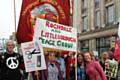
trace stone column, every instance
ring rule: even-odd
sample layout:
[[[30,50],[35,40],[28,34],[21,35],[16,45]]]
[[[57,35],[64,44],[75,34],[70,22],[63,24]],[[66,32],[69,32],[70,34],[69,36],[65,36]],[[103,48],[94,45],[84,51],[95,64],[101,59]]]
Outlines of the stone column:
[[[92,39],[92,50],[95,50],[96,52],[96,39]]]
[[[114,0],[116,7],[115,5],[116,9],[115,13],[117,14],[115,14],[116,16],[116,22],[119,22],[120,20],[120,0]]]
[[[89,51],[93,50],[92,49],[92,42],[90,38],[89,40]]]
[[[88,4],[87,2],[88,6],[88,9],[86,14],[88,15],[88,30],[86,31],[90,31],[91,21],[91,1],[93,0],[88,0]]]
[[[89,50],[92,51],[96,51],[96,39],[90,39],[89,42]]]
[[[89,11],[88,14],[89,12],[88,17],[89,17],[88,20],[88,24],[89,30],[94,30],[94,21],[95,17],[93,16],[95,16],[94,12],[95,14],[94,9],[94,5],[95,7],[94,0],[89,0],[88,5],[89,5],[88,8]]]
[[[104,0],[100,0],[100,6],[101,18],[101,27],[105,27],[105,16],[106,18],[105,13],[105,4]]]
[[[81,0],[74,0],[74,5],[73,18],[73,27],[77,28],[78,33],[81,33],[82,31],[82,24],[81,11]]]

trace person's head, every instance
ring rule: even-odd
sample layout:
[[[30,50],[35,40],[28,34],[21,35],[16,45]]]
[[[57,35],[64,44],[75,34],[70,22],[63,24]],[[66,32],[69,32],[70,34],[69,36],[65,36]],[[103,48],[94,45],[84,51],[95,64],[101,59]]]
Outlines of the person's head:
[[[48,55],[49,61],[54,61],[55,59],[55,53],[53,52],[49,52]]]
[[[109,59],[109,55],[108,52],[103,52],[101,58],[104,60]]]
[[[6,43],[6,52],[7,50],[8,54],[12,54],[13,52],[13,50],[15,46],[14,42],[12,40],[8,40]]]
[[[55,54],[56,58],[57,58],[61,57],[61,53],[60,52],[56,52],[56,56]]]
[[[93,56],[92,53],[88,52],[85,52],[84,55],[84,60],[87,62],[91,62],[93,60]]]
[[[115,48],[110,48],[108,52],[109,55],[109,59],[113,60],[111,59],[113,59],[113,55],[115,51]]]
[[[113,54],[115,50],[115,48],[113,47],[108,50],[111,51]]]
[[[80,63],[84,62],[84,58],[83,53],[78,53],[77,58],[77,62]]]
[[[75,58],[75,52],[69,52],[69,56],[73,58],[74,56]]]

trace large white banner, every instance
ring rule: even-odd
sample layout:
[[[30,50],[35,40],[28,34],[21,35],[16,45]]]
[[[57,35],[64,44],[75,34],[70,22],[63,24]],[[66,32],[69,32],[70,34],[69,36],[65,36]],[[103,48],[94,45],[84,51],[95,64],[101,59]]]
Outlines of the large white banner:
[[[44,59],[43,49],[41,45],[38,41],[32,41],[30,42],[22,43],[21,46],[22,51],[25,65],[26,72],[28,72],[40,70],[46,69],[45,58]]]
[[[77,32],[76,28],[75,28],[68,26],[63,25],[53,22],[46,20],[40,19],[38,18],[36,22],[35,28],[34,32],[35,30],[34,38],[35,40],[39,40],[42,44],[43,47],[52,48],[64,50],[71,51],[76,51],[77,49]]]

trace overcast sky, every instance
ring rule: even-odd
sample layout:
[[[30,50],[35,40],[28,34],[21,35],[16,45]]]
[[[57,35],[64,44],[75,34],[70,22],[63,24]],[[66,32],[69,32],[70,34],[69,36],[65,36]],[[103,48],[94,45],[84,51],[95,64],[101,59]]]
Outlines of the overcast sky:
[[[15,25],[14,21],[15,23],[14,18],[14,0],[1,0],[0,5],[0,39],[3,38],[9,38],[9,36],[13,33],[11,32],[15,32]],[[16,4],[15,7],[16,5],[16,22],[18,25],[19,15],[21,7],[22,0],[15,0]]]

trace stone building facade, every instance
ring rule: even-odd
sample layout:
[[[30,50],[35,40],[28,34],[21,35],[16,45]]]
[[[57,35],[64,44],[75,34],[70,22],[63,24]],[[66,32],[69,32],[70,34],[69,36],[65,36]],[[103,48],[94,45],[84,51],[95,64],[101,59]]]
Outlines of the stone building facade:
[[[102,53],[104,51],[110,50],[108,49],[114,47],[115,47],[116,36],[118,29],[118,23],[120,16],[120,0],[74,0],[73,23],[73,27],[76,27],[78,31],[78,50],[85,51],[99,51],[97,52]]]

